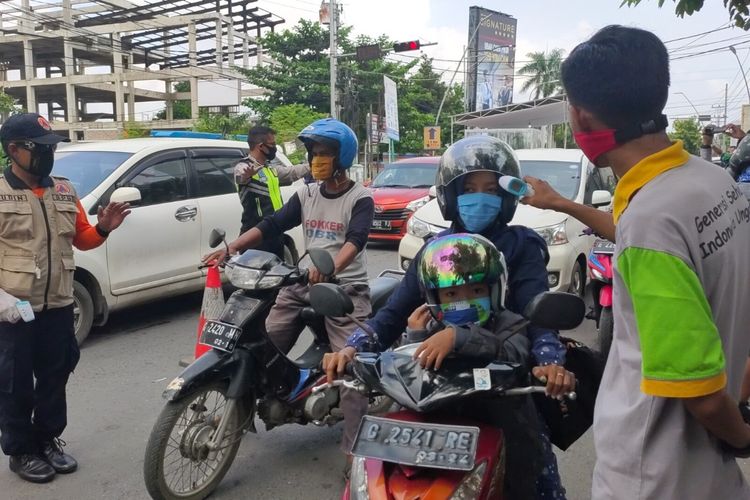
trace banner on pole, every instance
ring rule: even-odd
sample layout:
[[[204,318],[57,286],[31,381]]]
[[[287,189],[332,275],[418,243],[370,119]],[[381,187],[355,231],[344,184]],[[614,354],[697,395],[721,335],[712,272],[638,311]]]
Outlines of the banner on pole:
[[[397,95],[397,87],[395,82],[384,75],[384,97],[385,107],[386,133],[387,137],[398,142],[399,138],[398,110]]]

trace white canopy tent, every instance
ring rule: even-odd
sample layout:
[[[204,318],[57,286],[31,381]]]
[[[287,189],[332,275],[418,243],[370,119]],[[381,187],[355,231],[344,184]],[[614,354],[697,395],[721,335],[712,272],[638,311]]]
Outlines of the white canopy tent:
[[[568,122],[567,104],[566,95],[559,95],[516,104],[512,104],[497,108],[465,113],[453,116],[453,123],[470,127],[494,129],[510,128],[515,129],[527,127],[539,127]]]
[[[452,116],[452,126],[456,124],[467,126],[467,130],[478,129],[509,142],[507,137],[524,136],[523,130],[535,131],[534,137],[527,137],[524,141],[535,143],[532,147],[554,147],[553,125],[568,122],[568,103],[565,95],[558,95],[526,102],[507,105],[502,107],[460,114]],[[538,132],[541,132],[542,144],[536,144],[539,136]],[[453,142],[453,127],[451,127],[451,142]]]

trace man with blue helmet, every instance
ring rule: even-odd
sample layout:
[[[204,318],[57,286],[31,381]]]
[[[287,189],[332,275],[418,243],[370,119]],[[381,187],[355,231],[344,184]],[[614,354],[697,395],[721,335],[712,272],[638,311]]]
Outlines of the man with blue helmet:
[[[264,240],[281,238],[285,231],[302,224],[306,249],[321,248],[329,252],[334,258],[335,274],[341,285],[351,298],[354,305],[353,317],[364,321],[371,312],[365,248],[374,212],[374,203],[369,190],[349,179],[348,172],[357,155],[358,143],[354,132],[345,124],[331,117],[314,122],[301,131],[299,138],[307,149],[312,178],[319,182],[304,185],[276,212],[229,244],[229,253],[236,253],[259,246]],[[304,327],[299,312],[309,304],[309,286],[327,280],[311,263],[309,269],[309,285],[292,285],[281,290],[266,322],[268,335],[282,352],[289,352]],[[366,412],[368,400],[354,391],[343,389],[341,405],[346,419],[342,447],[345,453],[349,453],[361,417]],[[341,350],[354,328],[353,322],[346,318],[333,318],[325,317],[326,329],[333,350]],[[204,261],[223,260],[225,252],[221,249],[205,257]]]

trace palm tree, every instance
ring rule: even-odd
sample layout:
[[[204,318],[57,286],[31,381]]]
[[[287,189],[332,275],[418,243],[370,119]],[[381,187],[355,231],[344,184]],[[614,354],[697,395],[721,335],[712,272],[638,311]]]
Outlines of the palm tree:
[[[527,92],[533,88],[534,90],[534,100],[543,97],[548,97],[562,92],[561,75],[560,71],[564,53],[564,49],[553,49],[549,53],[539,52],[533,52],[526,54],[530,61],[518,70],[518,74],[531,77],[522,85],[522,91]]]

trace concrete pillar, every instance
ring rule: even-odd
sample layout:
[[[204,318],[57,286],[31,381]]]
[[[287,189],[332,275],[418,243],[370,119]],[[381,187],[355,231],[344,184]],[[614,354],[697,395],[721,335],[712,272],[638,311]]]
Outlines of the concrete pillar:
[[[216,62],[217,68],[221,69],[223,66],[222,38],[222,22],[221,18],[217,18],[216,23]]]
[[[260,41],[261,35],[261,31],[259,26],[256,32],[256,65],[259,67],[263,66],[262,53],[262,46]]]
[[[188,27],[189,57],[189,63],[190,67],[194,67],[197,65],[196,42],[196,27],[195,22],[191,22]],[[197,119],[199,114],[198,97],[198,79],[195,77],[191,77],[190,80],[191,106],[191,119]]]
[[[191,21],[188,26],[188,32],[189,54],[189,63],[192,68],[197,64],[196,47],[196,23]]]
[[[247,35],[243,36],[243,49],[242,47],[243,55],[242,59],[243,61],[243,68],[248,69],[249,65],[249,44]]]
[[[235,59],[234,38],[234,28],[232,22],[228,26],[228,36],[227,40],[228,46],[228,62],[227,66],[231,68],[234,64]]]
[[[135,121],[135,81],[131,80],[128,83],[129,92],[128,95],[128,121]],[[133,56],[130,52],[127,57],[128,59],[128,71],[132,71],[133,65]]]
[[[66,28],[72,28],[72,5],[71,0],[62,0],[63,14],[63,21]]]
[[[198,90],[198,78],[193,76],[190,80],[191,100],[191,118],[196,120],[199,116]]]
[[[119,33],[112,33],[112,39],[113,61],[112,67],[115,80],[115,103],[113,111],[115,114],[115,122],[123,122],[125,118],[124,115],[124,91],[122,77],[122,56]]]
[[[27,100],[26,107],[28,112],[37,112],[37,105],[35,91],[34,87],[31,85],[30,81],[36,78],[34,67],[32,45],[31,40],[23,40],[24,64],[24,78],[26,81],[26,88]],[[28,4],[28,0],[26,0],[25,4]]]
[[[167,96],[166,105],[166,120],[171,122],[174,118],[173,112],[174,110],[174,101],[172,97],[173,90],[172,87],[172,80],[165,80],[165,84]]]
[[[21,7],[23,11],[23,15],[17,20],[18,25],[20,34],[26,34],[33,29],[33,25],[30,26],[29,19],[32,19],[32,13],[30,9],[30,0],[22,0]]]
[[[74,85],[68,82],[65,83],[66,91],[66,121],[70,123],[74,123],[78,122],[78,117]],[[70,38],[64,38],[63,42],[64,46],[64,73],[67,78],[75,74],[75,65],[73,49]],[[71,137],[76,134],[71,133]]]

